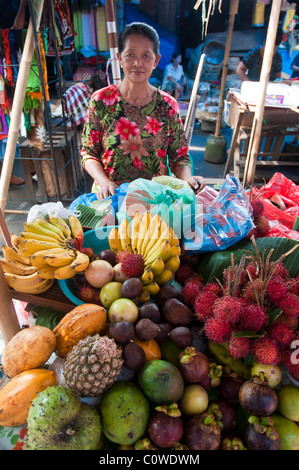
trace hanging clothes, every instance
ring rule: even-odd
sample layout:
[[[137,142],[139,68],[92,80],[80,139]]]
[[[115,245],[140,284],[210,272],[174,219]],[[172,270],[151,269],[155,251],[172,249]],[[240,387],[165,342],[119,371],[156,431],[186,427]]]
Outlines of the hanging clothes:
[[[5,80],[7,86],[12,86],[15,84],[13,66],[12,68],[13,62],[12,64],[11,48],[9,38],[9,29],[2,29],[1,31],[2,43],[2,54],[4,54],[5,62],[6,73]]]

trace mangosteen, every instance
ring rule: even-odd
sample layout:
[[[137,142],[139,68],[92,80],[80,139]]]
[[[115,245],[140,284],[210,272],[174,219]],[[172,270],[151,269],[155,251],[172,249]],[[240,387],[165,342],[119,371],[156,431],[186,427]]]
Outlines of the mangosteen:
[[[222,424],[223,428],[221,429],[224,431],[231,431],[235,428],[237,421],[237,412],[233,405],[232,404],[222,400],[218,400],[213,403],[213,406],[217,406],[221,414],[220,420]]]
[[[134,450],[158,450],[158,447],[151,442],[149,438],[144,437],[135,442],[134,446]]]
[[[193,415],[186,423],[185,428],[185,441],[187,445],[190,450],[216,450],[220,447],[221,441],[221,426],[217,421],[213,413],[207,410],[205,413]]]
[[[221,444],[220,450],[247,450],[247,449],[241,439],[239,437],[227,438],[229,437],[225,438],[224,438]]]
[[[173,446],[180,441],[184,431],[183,427],[183,423],[181,417],[181,413],[176,402],[168,406],[165,405],[156,407],[154,412],[150,418],[148,425],[148,433],[150,438],[153,443],[162,448],[168,448]]]
[[[261,373],[257,376],[254,376],[249,380],[243,383],[239,391],[239,400],[240,404],[246,412],[255,416],[268,416],[274,413],[277,407],[278,402],[278,398],[275,390],[271,388],[269,384],[267,379],[263,373]]]
[[[219,386],[221,380],[222,372],[222,366],[210,360],[209,361],[209,367],[207,375],[206,375],[198,382],[203,388],[208,389],[214,388]]]
[[[227,401],[232,404],[239,404],[239,391],[244,381],[236,372],[232,372],[222,376],[221,381],[219,387],[220,394],[223,400]]]
[[[209,369],[209,365],[208,358],[204,354],[200,352],[195,348],[190,346],[184,349],[179,355],[179,360],[178,367],[186,381],[195,383],[200,381],[203,377],[207,375]]]
[[[261,417],[251,416],[248,420],[248,424],[245,430],[244,437],[248,450],[280,450],[281,444],[280,436],[274,426],[273,420],[269,416]]]

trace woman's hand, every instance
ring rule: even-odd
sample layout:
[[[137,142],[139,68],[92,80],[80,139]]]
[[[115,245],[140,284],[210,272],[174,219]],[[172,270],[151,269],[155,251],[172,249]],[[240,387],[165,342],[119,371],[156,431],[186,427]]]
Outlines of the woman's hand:
[[[203,177],[201,176],[189,176],[189,177],[185,179],[185,180],[193,189],[196,194],[200,192],[206,185]]]
[[[104,199],[110,196],[115,194],[115,190],[118,186],[118,185],[111,181],[105,185],[101,185],[97,184],[98,188],[97,196],[98,200]]]

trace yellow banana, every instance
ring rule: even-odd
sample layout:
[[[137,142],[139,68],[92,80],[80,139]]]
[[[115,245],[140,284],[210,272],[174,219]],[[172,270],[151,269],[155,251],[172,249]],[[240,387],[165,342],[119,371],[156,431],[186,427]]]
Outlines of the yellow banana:
[[[47,254],[44,255],[44,261],[48,263],[47,264],[51,266],[60,267],[68,265],[72,263],[72,262],[75,258],[75,252],[72,250],[64,250],[64,252],[57,253]]]
[[[179,244],[179,239],[175,233],[172,227],[169,227],[170,237],[169,239],[172,246],[177,245],[175,244]]]
[[[41,278],[37,271],[31,275],[25,276],[8,273],[4,273],[4,275],[8,285],[16,291],[26,293],[37,295],[41,294],[49,289],[52,285],[54,280],[50,280]]]
[[[77,273],[73,268],[72,269],[70,264],[65,266],[59,267],[55,270],[53,274],[54,278],[60,280],[73,278]]]
[[[38,270],[38,274],[44,279],[54,279],[54,271],[58,268],[51,266],[45,266],[47,267],[43,267],[39,269]]]
[[[150,293],[149,294],[154,296],[158,295],[160,288],[160,287],[157,282],[154,281],[147,285],[144,285],[143,290],[145,290]]]
[[[50,242],[51,243],[55,242],[55,238],[54,240],[53,237],[50,237],[43,235],[25,231],[20,233],[20,236],[22,240],[28,239],[32,239]],[[57,243],[62,246],[65,246],[65,243],[57,240]]]
[[[16,262],[9,261],[4,259],[0,259],[0,261],[2,266],[3,272],[21,275],[28,275],[32,274],[37,271],[36,267],[30,265],[26,265]]]
[[[61,217],[57,216],[58,217],[53,217],[49,215],[49,219],[50,223],[60,229],[61,231],[67,239],[71,238],[72,236],[71,230],[70,227],[65,220]]]
[[[61,240],[65,241],[66,239],[66,238],[63,232],[58,228],[57,227],[46,220],[42,218],[37,218],[32,222],[36,225],[52,232],[56,234]]]
[[[82,225],[78,218],[72,215],[68,216],[68,221],[70,226],[72,237],[77,241],[77,245],[76,247],[77,249],[82,247],[83,245],[84,238],[83,229]]]
[[[142,249],[142,245],[147,231],[151,220],[151,216],[149,212],[145,212],[142,217],[142,221],[141,219],[139,234],[137,242],[137,253],[140,253],[141,255]]]
[[[110,249],[116,253],[117,254],[121,252],[122,250],[120,242],[118,236],[118,229],[115,227],[113,227],[110,232],[108,238],[109,245]]]
[[[30,262],[27,257],[26,257],[21,253],[18,252],[14,249],[5,245],[4,244],[2,248],[3,254],[5,259],[9,261],[21,263],[25,265],[30,265]]]
[[[165,240],[169,241],[169,230],[168,226],[164,223],[163,227],[164,229],[162,232],[162,225],[161,228],[161,232],[160,236],[152,247],[147,253],[145,257],[145,259],[149,258]]]
[[[137,253],[137,242],[139,234],[141,219],[142,221],[142,215],[140,212],[136,212],[134,216],[132,221],[131,232],[131,243],[132,251],[133,253]]]
[[[161,218],[160,214],[155,214],[151,219],[149,226],[144,238],[141,248],[141,254],[145,257],[146,253],[150,248],[156,242],[158,237],[159,237],[159,232],[161,229]]]
[[[157,276],[161,274],[165,267],[164,262],[161,257],[159,257],[155,259],[152,264],[149,265],[150,268],[154,275],[155,276]]]
[[[148,291],[144,289],[137,299],[138,302],[140,303],[144,303],[150,301],[151,295],[150,297],[150,292],[148,292]]]
[[[90,259],[88,255],[77,250],[75,253],[75,259],[72,261],[71,266],[76,272],[82,272],[86,270],[89,265],[90,261]]]
[[[179,244],[171,246],[171,248],[167,257],[165,260],[165,264],[166,263],[174,256],[176,256],[180,257],[181,253],[181,249]]]
[[[150,284],[154,279],[154,275],[153,273],[149,267],[146,267],[141,277],[141,280],[144,285]]]
[[[44,258],[46,256],[44,255],[49,255],[53,254],[64,253],[65,249],[60,247],[55,247],[57,248],[54,248],[43,250],[38,251],[33,254],[31,254],[29,259],[34,266],[41,267],[48,266],[48,262],[47,264]]]
[[[164,285],[170,282],[172,278],[173,274],[173,272],[169,269],[171,268],[165,268],[163,272],[158,276],[154,278],[154,280],[159,286]]]
[[[26,222],[22,225],[24,226],[24,230],[30,232],[38,234],[52,238],[55,240],[60,242],[63,241],[62,238],[55,233],[51,230],[45,228],[35,224],[36,223],[26,223]]]
[[[53,240],[53,244],[52,242],[41,241],[32,239],[24,239],[24,245],[25,249],[33,254],[34,253],[38,251],[45,250],[58,247],[60,248],[61,247],[58,243]]]
[[[164,261],[167,257],[171,249],[171,246],[169,240],[164,240],[160,246],[158,246],[158,247],[155,252],[154,252],[146,259],[145,264],[147,266],[151,264],[156,258],[161,257],[162,260]]]
[[[166,263],[165,261],[165,266],[166,270],[168,268],[170,269],[172,273],[175,273],[178,269],[180,265],[180,257],[177,255],[173,255]]]
[[[19,236],[14,233],[12,233],[11,236],[11,240],[12,246],[18,253],[22,253],[22,249],[24,248],[23,242],[20,236]]]
[[[119,225],[118,231],[118,235],[121,245],[123,251],[128,251],[132,254],[131,239],[131,233],[130,226],[128,221],[125,217]]]

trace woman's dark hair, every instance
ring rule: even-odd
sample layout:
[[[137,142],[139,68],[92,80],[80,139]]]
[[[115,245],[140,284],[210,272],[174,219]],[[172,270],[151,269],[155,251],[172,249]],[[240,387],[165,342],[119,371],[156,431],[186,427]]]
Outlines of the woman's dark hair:
[[[156,30],[152,27],[144,23],[140,22],[135,22],[124,26],[122,30],[119,35],[118,42],[118,51],[120,55],[125,47],[125,43],[129,35],[141,35],[149,39],[153,44],[153,49],[156,56],[160,55],[159,54],[159,50],[160,42],[158,34]]]
[[[177,52],[173,53],[172,57],[172,61],[176,59],[178,57],[182,55],[180,52]]]

